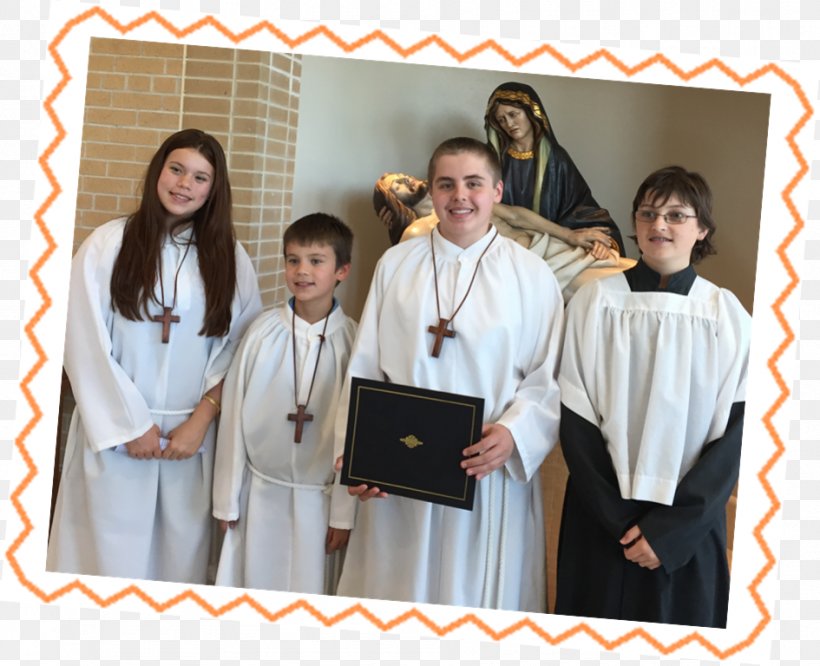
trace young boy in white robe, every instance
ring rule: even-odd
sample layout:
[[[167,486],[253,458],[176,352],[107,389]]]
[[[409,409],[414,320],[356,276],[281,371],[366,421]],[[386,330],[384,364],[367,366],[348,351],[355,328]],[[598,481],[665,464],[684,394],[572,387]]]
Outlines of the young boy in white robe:
[[[64,363],[78,407],[72,416],[48,549],[47,568],[52,571],[193,583],[207,583],[212,526],[211,497],[215,434],[222,381],[243,332],[262,309],[257,280],[247,253],[235,239],[231,216],[231,193],[224,153],[215,137],[193,128],[170,135],[153,155],[146,172],[140,206],[132,215],[102,224],[84,241],[72,262]]]
[[[486,402],[481,440],[463,450],[463,472],[477,479],[473,511],[385,494],[375,487],[357,486],[349,491],[367,502],[359,505],[338,590],[339,595],[542,612],[546,609],[545,536],[538,468],[557,440],[559,409],[557,370],[562,328],[563,304],[557,281],[543,260],[497,232],[490,222],[494,203],[500,201],[503,189],[498,159],[491,147],[473,139],[456,137],[438,146],[429,163],[428,180],[439,225],[428,235],[414,238],[389,249],[378,262],[360,323],[337,416],[336,452],[342,456],[347,417],[350,376],[355,376],[483,397]],[[442,319],[454,337],[440,337]]]
[[[318,212],[299,219],[286,229],[283,239],[286,284],[293,297],[281,307],[263,313],[255,320],[244,338],[225,381],[214,476],[213,512],[226,532],[216,577],[218,585],[320,594],[333,594],[338,575],[338,558],[350,531],[334,527],[338,514],[349,523],[343,512],[355,510],[355,502],[340,485],[333,486],[333,419],[357,324],[345,314],[333,295],[336,285],[346,278],[350,270],[353,236],[346,224],[332,216]]]
[[[641,185],[633,201],[634,230],[642,258],[632,270],[582,286],[568,306],[566,335],[560,374],[562,409],[561,444],[569,470],[559,545],[556,613],[715,627],[726,626],[729,586],[726,546],[726,505],[738,477],[749,347],[750,317],[733,294],[696,275],[692,265],[715,251],[710,240],[715,230],[711,192],[703,177],[677,166],[654,171]]]

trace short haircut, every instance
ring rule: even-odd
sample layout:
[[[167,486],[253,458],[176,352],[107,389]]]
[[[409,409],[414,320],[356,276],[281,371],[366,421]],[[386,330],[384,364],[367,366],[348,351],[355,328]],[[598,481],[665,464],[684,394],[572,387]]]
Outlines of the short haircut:
[[[352,259],[353,233],[347,225],[334,215],[318,212],[301,217],[292,223],[285,231],[283,237],[283,254],[287,253],[287,246],[292,243],[304,246],[315,244],[322,244],[331,246],[334,251],[337,268],[350,263]]]
[[[427,179],[430,187],[433,187],[437,163],[440,157],[447,155],[454,155],[467,152],[484,158],[493,180],[495,186],[502,178],[502,168],[498,156],[492,146],[485,143],[469,137],[455,137],[442,142],[433,152],[428,165]]]
[[[690,261],[693,265],[702,259],[717,252],[711,240],[717,228],[712,214],[712,193],[708,184],[702,176],[695,172],[690,172],[679,166],[669,166],[658,170],[649,175],[640,186],[633,201],[632,212],[633,226],[636,212],[646,198],[652,206],[663,205],[673,194],[684,204],[690,206],[694,209],[699,226],[707,231],[704,239],[696,241],[691,253]]]

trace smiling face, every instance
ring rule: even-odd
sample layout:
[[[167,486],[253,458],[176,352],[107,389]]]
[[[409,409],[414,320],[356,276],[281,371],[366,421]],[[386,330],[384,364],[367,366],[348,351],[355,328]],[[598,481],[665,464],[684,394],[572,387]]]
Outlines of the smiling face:
[[[296,314],[311,323],[326,315],[332,303],[333,293],[337,282],[346,278],[350,268],[350,263],[337,267],[335,251],[331,245],[324,243],[313,243],[306,245],[293,242],[287,244],[285,251],[285,276],[287,287],[296,300]]]
[[[498,104],[495,110],[494,115],[495,120],[499,126],[509,138],[516,150],[523,152],[533,150],[534,139],[533,127],[527,114],[524,109],[516,106],[503,104]]]
[[[205,204],[211,191],[214,174],[213,166],[203,155],[193,148],[179,148],[170,152],[166,158],[157,181],[157,191],[159,199],[167,214],[166,221],[168,225],[190,217]]]
[[[696,217],[690,217],[680,224],[670,224],[661,215],[676,212],[694,216],[695,212],[693,207],[682,202],[677,195],[671,194],[666,201],[658,201],[653,204],[653,193],[649,191],[638,208],[638,212],[644,210],[658,213],[653,222],[642,221],[636,213],[635,226],[637,242],[642,254],[642,258],[647,265],[661,275],[670,275],[686,268],[690,263],[692,250],[696,242],[706,236],[707,230],[701,227]]]
[[[431,193],[434,208],[439,220],[438,228],[443,237],[463,248],[468,247],[478,240],[488,231],[494,203],[500,202],[503,191],[503,183],[499,180],[495,182],[485,156],[472,152],[465,151],[452,154],[445,154],[438,157],[432,178]]]

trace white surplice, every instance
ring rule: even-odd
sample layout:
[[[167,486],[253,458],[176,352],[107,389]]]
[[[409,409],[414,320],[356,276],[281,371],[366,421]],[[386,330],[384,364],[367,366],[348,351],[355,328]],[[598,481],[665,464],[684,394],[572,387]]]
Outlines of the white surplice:
[[[204,287],[199,271],[196,245],[191,245],[183,261],[190,228],[164,241],[161,256],[165,305],[172,304],[178,272],[174,313],[181,321],[171,324],[169,343],[162,344],[162,324],[144,319],[130,322],[112,309],[110,291],[112,269],[121,246],[125,218],[103,224],[89,236],[73,258],[69,294],[64,363],[77,404],[71,421],[47,558],[47,568],[54,571],[197,583],[205,583],[211,535],[211,492],[216,426],[212,423],[199,454],[177,461],[133,459],[116,447],[145,433],[156,423],[165,436],[188,417],[205,392],[222,380],[245,329],[262,308],[256,277],[249,258],[240,244],[236,243],[237,285],[232,303],[230,332],[224,337],[199,336],[205,309]],[[162,313],[160,305],[149,303],[150,315]]]
[[[514,436],[515,448],[505,466],[476,483],[474,510],[468,511],[395,496],[370,500],[359,505],[338,589],[340,595],[542,612],[546,609],[545,536],[538,468],[557,440],[560,406],[557,376],[562,334],[563,300],[552,272],[540,257],[499,235],[482,259],[470,295],[453,321],[456,338],[444,339],[439,358],[430,357],[434,337],[427,329],[438,322],[430,236],[423,236],[390,248],[378,262],[361,320],[337,414],[336,451],[342,453],[349,400],[349,377],[358,376],[483,397],[485,401],[484,422],[505,424]],[[466,292],[481,253],[493,237],[494,230],[465,250],[446,240],[436,229],[432,233],[438,270],[438,285],[442,317],[449,318]]]
[[[700,456],[704,445],[723,436],[733,403],[745,401],[751,319],[733,293],[697,276],[686,296],[655,291],[633,292],[622,274],[588,284],[578,291],[568,309],[565,345],[560,375],[561,398],[568,408],[601,430],[614,466],[622,497],[671,505],[680,479],[690,470]]]
[[[327,320],[326,340],[318,353],[325,320],[310,324],[294,314],[290,305],[263,313],[250,327],[229,370],[223,390],[223,410],[218,434],[214,481],[213,510],[216,519],[239,522],[226,532],[217,572],[216,584],[307,593],[332,594],[336,579],[332,573],[336,556],[325,556],[325,541],[332,512],[354,510],[356,500],[347,494],[346,489],[337,485],[333,492],[333,419],[357,324],[337,305]],[[299,404],[306,404],[313,420],[304,422],[301,443],[294,443],[295,425],[287,416],[295,411],[293,344],[295,338]],[[311,391],[314,368],[316,378]]]

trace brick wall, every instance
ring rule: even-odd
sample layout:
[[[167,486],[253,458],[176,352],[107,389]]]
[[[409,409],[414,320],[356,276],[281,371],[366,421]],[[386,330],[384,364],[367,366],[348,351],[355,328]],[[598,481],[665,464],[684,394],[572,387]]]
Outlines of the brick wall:
[[[214,135],[226,151],[234,199],[234,222],[238,239],[247,249],[257,271],[265,306],[279,304],[285,297],[280,240],[285,225],[290,221],[301,64],[299,55],[96,38],[91,41],[76,219],[75,250],[92,229],[112,218],[131,212],[138,204],[142,179],[149,160],[164,138],[181,128],[196,127]]]

